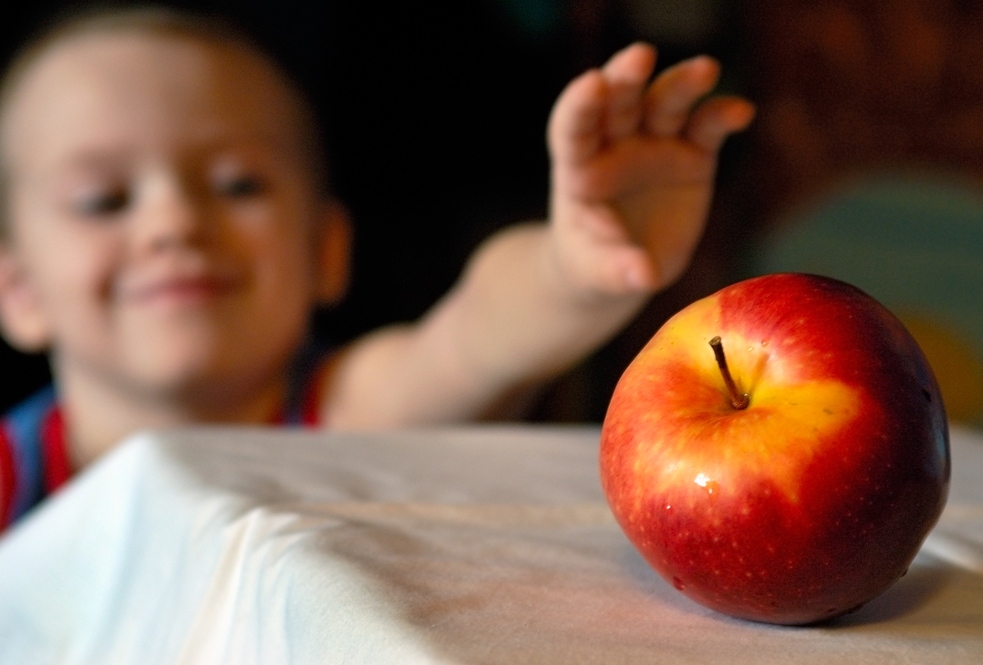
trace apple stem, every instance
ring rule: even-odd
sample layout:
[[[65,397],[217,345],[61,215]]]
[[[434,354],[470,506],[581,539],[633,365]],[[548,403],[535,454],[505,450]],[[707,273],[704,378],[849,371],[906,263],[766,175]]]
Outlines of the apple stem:
[[[747,408],[750,400],[748,394],[739,391],[733,379],[728,367],[720,336],[714,336],[709,343],[714,352],[717,363],[730,394],[732,406],[739,411]]]

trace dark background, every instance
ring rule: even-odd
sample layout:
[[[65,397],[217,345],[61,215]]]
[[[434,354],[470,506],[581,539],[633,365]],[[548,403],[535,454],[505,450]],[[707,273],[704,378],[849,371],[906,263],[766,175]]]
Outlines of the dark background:
[[[687,275],[653,302],[623,334],[543,392],[522,415],[531,420],[601,420],[614,382],[640,347],[672,312],[740,277],[747,248],[781,213],[851,172],[912,164],[982,177],[983,166],[983,3],[948,0],[659,0],[486,0],[376,3],[335,0],[320,6],[295,0],[237,2],[217,0],[168,4],[227,15],[248,30],[294,74],[310,94],[325,126],[334,188],[351,209],[356,225],[353,281],[349,297],[339,308],[315,316],[317,334],[338,343],[387,322],[414,319],[448,289],[476,244],[504,224],[544,216],[549,172],[543,133],[550,107],[566,81],[637,38],[653,41],[660,49],[660,67],[704,51],[724,62],[723,90],[749,95],[760,107],[753,129],[729,141],[722,156],[718,191],[706,236]],[[48,381],[44,360],[0,349],[0,409]],[[0,37],[5,59],[40,22],[73,4],[38,1],[2,22]]]

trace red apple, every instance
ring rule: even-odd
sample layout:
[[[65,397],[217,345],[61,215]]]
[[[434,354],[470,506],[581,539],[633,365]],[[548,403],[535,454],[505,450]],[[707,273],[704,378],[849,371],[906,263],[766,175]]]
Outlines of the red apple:
[[[844,282],[812,275],[776,273],[734,284],[681,310],[662,327],[628,367],[614,391],[602,429],[600,456],[602,484],[614,515],[632,543],[665,579],[697,602],[735,617],[782,624],[808,624],[852,611],[886,590],[904,574],[946,502],[950,472],[947,420],[935,377],[918,347],[899,320],[873,298]]]

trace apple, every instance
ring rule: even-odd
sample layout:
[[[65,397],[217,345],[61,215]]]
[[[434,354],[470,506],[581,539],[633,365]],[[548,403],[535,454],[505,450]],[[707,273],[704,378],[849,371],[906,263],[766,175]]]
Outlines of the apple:
[[[631,542],[662,577],[698,603],[735,617],[780,624],[808,624],[851,612],[884,591],[903,575],[943,509],[948,493],[950,465],[947,419],[936,380],[920,349],[899,320],[875,299],[849,284],[825,277],[788,273],[763,276],[736,283],[686,307],[665,323],[627,368],[614,390],[602,428],[600,454],[601,483],[613,514]]]

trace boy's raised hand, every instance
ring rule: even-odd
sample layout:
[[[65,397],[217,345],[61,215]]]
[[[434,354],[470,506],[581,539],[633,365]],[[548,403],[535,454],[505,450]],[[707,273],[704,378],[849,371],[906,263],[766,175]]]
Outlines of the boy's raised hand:
[[[552,163],[552,187],[550,214],[555,256],[563,277],[578,289],[614,295],[651,292],[673,283],[687,266],[704,227],[712,193],[718,150],[730,133],[744,129],[754,117],[754,107],[745,99],[722,96],[704,99],[717,83],[720,66],[709,57],[696,57],[669,68],[650,82],[656,59],[655,49],[639,42],[620,51],[600,69],[588,71],[570,83],[554,105],[547,131]]]
[[[667,70],[650,83],[655,63],[655,49],[639,43],[616,54],[601,70],[591,70],[570,83],[553,107],[548,133],[553,166],[549,224],[518,224],[496,233],[476,250],[457,285],[415,324],[386,328],[351,345],[333,376],[325,418],[336,427],[379,427],[454,421],[486,414],[515,394],[558,374],[605,342],[636,314],[651,292],[674,281],[686,267],[704,226],[713,185],[718,149],[729,133],[745,128],[753,116],[753,106],[740,98],[703,99],[717,83],[718,65],[708,58],[695,58]]]

